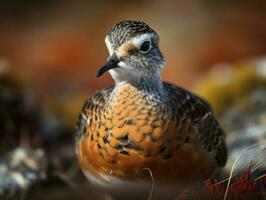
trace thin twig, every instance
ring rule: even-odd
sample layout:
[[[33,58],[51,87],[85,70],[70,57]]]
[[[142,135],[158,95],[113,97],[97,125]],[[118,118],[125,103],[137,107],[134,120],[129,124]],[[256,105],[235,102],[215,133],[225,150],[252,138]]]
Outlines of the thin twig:
[[[256,178],[255,181],[256,181],[264,177],[266,177],[266,174],[262,174],[262,175]]]
[[[154,180],[152,172],[150,168],[144,168],[144,170],[148,170],[150,174],[152,182],[152,184],[148,199],[146,200],[152,200],[152,197],[154,189]]]
[[[232,177],[234,168],[235,168],[235,166],[241,155],[243,151],[241,152],[240,152],[232,166],[229,177],[226,188],[224,196],[224,200],[226,200],[228,192]]]
[[[256,181],[264,177],[266,177],[266,174],[264,174],[260,176],[255,179],[255,181]]]
[[[261,160],[257,162],[252,169],[251,172],[252,173],[260,167],[261,167],[262,163],[261,161],[263,160]]]
[[[226,178],[216,183],[219,184],[220,184],[229,180],[229,177]],[[242,170],[239,170],[235,172],[233,172],[235,173],[231,176],[234,177],[239,174],[239,172]]]

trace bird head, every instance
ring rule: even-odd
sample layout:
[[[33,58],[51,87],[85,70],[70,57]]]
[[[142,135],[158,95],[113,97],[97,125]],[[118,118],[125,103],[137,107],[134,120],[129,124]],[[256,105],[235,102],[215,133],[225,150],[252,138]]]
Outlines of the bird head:
[[[164,58],[159,48],[159,37],[157,33],[144,22],[134,21],[121,21],[113,26],[110,31],[106,36],[105,41],[109,54],[108,60],[106,64],[98,71],[97,76],[98,77],[102,75],[107,71],[109,71],[114,80],[119,83],[124,81],[137,80],[150,79],[155,77],[159,77],[164,64]]]

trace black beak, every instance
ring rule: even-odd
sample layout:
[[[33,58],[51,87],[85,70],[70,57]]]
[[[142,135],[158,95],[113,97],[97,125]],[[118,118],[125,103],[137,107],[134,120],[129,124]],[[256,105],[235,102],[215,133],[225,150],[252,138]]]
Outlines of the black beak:
[[[96,77],[100,77],[102,75],[107,71],[111,69],[113,69],[119,67],[118,65],[117,65],[119,61],[115,53],[114,52],[110,58],[109,58],[107,63],[102,67],[101,67],[99,71],[97,72]]]

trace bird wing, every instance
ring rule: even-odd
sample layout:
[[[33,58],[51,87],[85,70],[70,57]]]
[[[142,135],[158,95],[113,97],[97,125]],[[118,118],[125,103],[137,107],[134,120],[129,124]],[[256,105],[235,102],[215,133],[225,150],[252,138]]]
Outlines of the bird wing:
[[[109,86],[102,90],[98,91],[92,96],[86,100],[79,115],[76,125],[76,143],[78,143],[86,133],[86,128],[89,127],[94,127],[93,124],[95,124],[97,120],[98,116],[100,116],[106,102],[109,99],[110,95],[114,88],[114,86]]]
[[[170,103],[173,104],[173,108],[175,109],[173,113],[179,116],[173,116],[180,120],[181,118],[184,125],[186,122],[192,126],[196,133],[196,137],[201,144],[205,151],[207,151],[215,159],[217,164],[222,167],[226,164],[227,158],[227,150],[226,145],[224,139],[225,139],[225,135],[222,129],[217,120],[216,120],[211,108],[208,103],[196,95],[189,92],[184,89],[168,83],[164,83],[165,88],[168,90],[170,97]]]

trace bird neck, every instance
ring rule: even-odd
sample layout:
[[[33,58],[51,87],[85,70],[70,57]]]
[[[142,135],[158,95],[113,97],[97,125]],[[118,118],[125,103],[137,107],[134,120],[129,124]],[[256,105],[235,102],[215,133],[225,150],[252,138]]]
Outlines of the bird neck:
[[[143,76],[134,78],[135,77],[130,77],[132,78],[125,81],[117,82],[116,83],[116,88],[119,90],[120,87],[125,84],[135,88],[140,91],[151,94],[162,95],[163,93],[163,83],[160,78],[160,75],[153,75],[151,76],[146,76],[148,77]]]

